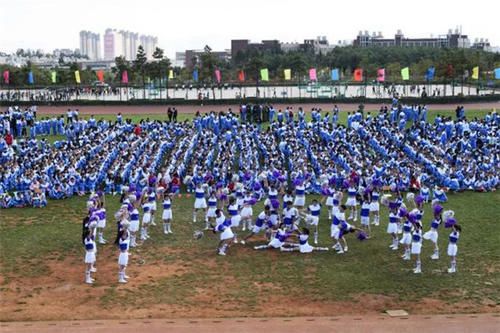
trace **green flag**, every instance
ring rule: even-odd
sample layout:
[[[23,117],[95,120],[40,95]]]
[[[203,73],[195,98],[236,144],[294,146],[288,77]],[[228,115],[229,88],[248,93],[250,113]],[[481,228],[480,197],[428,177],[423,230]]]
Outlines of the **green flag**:
[[[409,71],[409,67],[406,67],[401,70],[402,81],[403,80],[409,80],[409,75],[410,77]]]
[[[52,83],[56,83],[56,71],[52,71],[51,74],[51,81]]]
[[[263,68],[265,69],[261,69],[260,74],[262,82],[263,81],[269,81],[269,73],[267,68]]]

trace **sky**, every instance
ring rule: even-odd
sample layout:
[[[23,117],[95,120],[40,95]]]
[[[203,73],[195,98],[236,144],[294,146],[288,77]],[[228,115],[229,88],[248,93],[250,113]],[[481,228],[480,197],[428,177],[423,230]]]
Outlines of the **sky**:
[[[390,0],[352,1],[318,0],[254,0],[242,2],[235,0],[179,0],[175,1],[161,0],[85,0],[81,1],[65,0],[0,0],[0,51],[11,53],[19,48],[42,49],[47,53],[57,48],[67,48],[74,49],[79,47],[79,30],[89,30],[102,36],[107,27],[153,35],[159,37],[159,45],[171,59],[175,56],[175,52],[190,49],[201,49],[207,44],[214,50],[230,49],[230,39],[249,39],[256,42],[266,39],[277,39],[283,42],[298,42],[319,36],[326,36],[331,44],[340,40],[354,39],[360,30],[381,31],[385,37],[393,37],[399,28],[408,37],[425,37],[447,33],[448,29],[459,27],[472,41],[476,38],[488,38],[493,46],[500,46],[500,32],[498,14],[500,10],[500,0],[457,1],[441,0],[398,1]]]

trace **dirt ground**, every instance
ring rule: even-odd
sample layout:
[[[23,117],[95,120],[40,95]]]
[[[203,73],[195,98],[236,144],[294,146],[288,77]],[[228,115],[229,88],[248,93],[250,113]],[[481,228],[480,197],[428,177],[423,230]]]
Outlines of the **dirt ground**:
[[[71,108],[79,109],[80,114],[116,114],[120,112],[125,115],[128,114],[165,114],[169,105],[148,105],[126,106],[76,106],[71,106]],[[203,105],[197,106],[193,105],[175,106],[179,113],[194,113],[199,110],[202,113],[213,111],[226,111],[230,108],[237,112],[239,109],[239,105],[233,104],[231,105]],[[333,109],[334,103],[328,104],[274,104],[275,109],[283,109],[290,105],[295,111],[300,107],[307,111],[314,107],[318,107],[324,110],[329,110]],[[69,106],[38,106],[39,114],[65,114]],[[463,105],[468,109],[500,109],[500,102],[486,102],[482,103],[468,103]],[[430,110],[454,110],[458,104],[428,104]],[[357,109],[357,104],[337,104],[341,111],[353,111]],[[365,104],[365,110],[378,110],[381,104]]]
[[[177,333],[193,332],[242,333],[266,331],[276,333],[302,333],[307,331],[317,333],[332,333],[336,332],[353,333],[371,332],[369,333],[398,333],[402,332],[409,333],[445,333],[468,332],[495,333],[499,332],[500,314],[492,314],[488,315],[463,315],[390,317],[386,315],[325,317],[270,318],[197,319],[153,320],[128,320],[125,315],[121,320],[109,321],[34,322],[0,323],[2,333],[22,333],[26,332],[49,333],[74,333],[78,332],[127,333],[145,332],[152,333],[168,332]]]
[[[259,290],[255,305],[250,308],[231,295],[232,288],[238,288],[238,282],[232,277],[222,279],[214,284],[196,286],[195,291],[180,303],[170,299],[158,301],[154,288],[149,297],[141,299],[134,298],[134,291],[154,287],[154,282],[164,278],[173,277],[181,280],[185,274],[190,273],[190,264],[164,263],[157,262],[140,265],[140,253],[134,253],[131,257],[132,264],[127,272],[131,279],[127,285],[117,285],[116,252],[104,247],[99,255],[101,259],[95,284],[91,287],[83,283],[83,268],[78,258],[70,257],[64,260],[52,259],[48,261],[49,270],[48,274],[35,277],[11,277],[6,281],[0,281],[2,285],[0,301],[0,321],[80,320],[101,320],[179,318],[273,317],[290,316],[375,315],[389,309],[405,309],[411,314],[429,315],[434,314],[485,313],[500,312],[500,308],[498,304],[447,303],[436,298],[425,298],[415,302],[402,301],[393,296],[360,294],[349,300],[320,301],[303,297],[298,301],[280,293],[272,293],[281,287],[272,284],[247,286]],[[119,300],[126,304],[106,302],[106,297],[111,294],[114,300]]]

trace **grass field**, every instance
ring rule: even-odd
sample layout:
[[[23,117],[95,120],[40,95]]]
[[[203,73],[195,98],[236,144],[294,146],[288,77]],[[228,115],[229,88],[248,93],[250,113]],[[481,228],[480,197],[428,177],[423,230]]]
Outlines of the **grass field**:
[[[218,237],[209,232],[199,242],[192,239],[193,230],[202,228],[201,222],[195,225],[190,221],[193,198],[176,198],[173,207],[175,235],[163,236],[160,222],[151,232],[152,238],[142,246],[132,251],[128,274],[131,278],[127,285],[117,285],[117,249],[111,244],[98,246],[96,282],[92,287],[84,284],[83,248],[81,244],[81,221],[85,212],[85,198],[51,201],[45,209],[12,209],[0,211],[0,320],[39,320],[72,319],[205,317],[326,315],[375,313],[402,307],[411,313],[496,312],[500,310],[500,232],[499,215],[500,193],[449,193],[450,201],[444,207],[454,210],[463,230],[459,243],[458,274],[447,275],[448,260],[446,249],[449,230],[440,229],[441,260],[431,262],[432,245],[425,241],[423,249],[423,275],[412,274],[413,262],[403,262],[399,254],[388,250],[389,237],[385,232],[388,211],[382,209],[382,225],[375,228],[374,237],[364,242],[349,238],[349,252],[341,257],[332,251],[307,255],[253,250],[251,246],[264,243],[262,236],[245,245],[234,245],[226,257],[215,256]],[[109,240],[114,239],[115,224],[111,217],[118,207],[118,197],[107,196],[106,203],[109,218],[105,236]],[[320,223],[320,245],[331,246],[326,212],[322,212]],[[431,216],[430,206],[425,206],[424,229],[428,228]],[[254,209],[254,217],[263,208],[260,202]]]

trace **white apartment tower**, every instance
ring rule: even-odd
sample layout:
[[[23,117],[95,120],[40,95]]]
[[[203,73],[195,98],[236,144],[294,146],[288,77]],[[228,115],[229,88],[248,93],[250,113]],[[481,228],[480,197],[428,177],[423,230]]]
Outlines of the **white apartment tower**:
[[[101,60],[101,48],[100,35],[89,31],[80,31],[80,51],[82,55],[88,56],[90,60]]]
[[[152,59],[152,55],[157,45],[158,40],[157,37],[140,35],[137,33],[121,30],[119,31],[115,29],[106,29],[104,36],[104,56],[105,60],[112,60],[116,57],[121,56],[128,60],[135,60],[138,46],[142,45],[146,53],[147,59]]]

